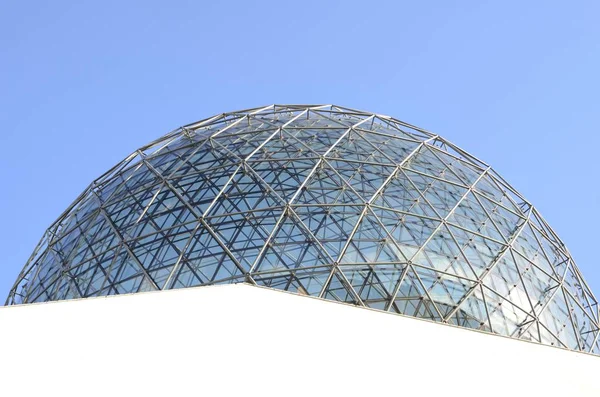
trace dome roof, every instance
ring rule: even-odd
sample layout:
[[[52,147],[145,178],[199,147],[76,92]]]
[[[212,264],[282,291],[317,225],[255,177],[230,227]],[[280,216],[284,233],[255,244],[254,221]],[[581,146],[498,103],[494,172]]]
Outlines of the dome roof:
[[[92,183],[47,231],[10,292],[7,305],[226,283],[247,283],[466,327],[526,340],[598,354],[598,305],[563,243],[535,209],[486,164],[438,136],[390,117],[336,106],[275,105],[222,114],[182,127],[139,149]]]

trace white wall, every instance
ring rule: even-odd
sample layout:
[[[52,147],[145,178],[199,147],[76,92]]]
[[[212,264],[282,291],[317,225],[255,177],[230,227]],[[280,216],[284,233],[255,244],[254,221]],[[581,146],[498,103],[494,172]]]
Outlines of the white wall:
[[[149,395],[180,396],[184,395],[329,396],[429,396],[600,396],[600,358],[592,356],[418,320],[245,285],[229,285],[0,308],[0,396],[92,396]]]

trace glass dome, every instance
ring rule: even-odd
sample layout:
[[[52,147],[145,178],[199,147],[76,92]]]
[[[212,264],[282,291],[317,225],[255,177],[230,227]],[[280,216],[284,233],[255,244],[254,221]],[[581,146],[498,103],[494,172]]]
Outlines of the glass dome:
[[[490,332],[506,336],[598,354],[598,305],[563,243],[529,203],[485,163],[438,136],[390,117],[331,105],[276,105],[222,114],[180,128],[136,151],[91,184],[46,232],[9,293],[7,305],[226,283],[247,283]]]

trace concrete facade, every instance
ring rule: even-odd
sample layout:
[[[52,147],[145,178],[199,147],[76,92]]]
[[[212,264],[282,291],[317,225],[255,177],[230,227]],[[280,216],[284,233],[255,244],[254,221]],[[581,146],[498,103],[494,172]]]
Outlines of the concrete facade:
[[[600,357],[560,349],[425,321],[247,285],[236,284],[7,307],[0,308],[0,395],[121,396],[155,395],[172,396],[194,395],[309,396],[349,396],[407,395],[416,396],[600,396]]]

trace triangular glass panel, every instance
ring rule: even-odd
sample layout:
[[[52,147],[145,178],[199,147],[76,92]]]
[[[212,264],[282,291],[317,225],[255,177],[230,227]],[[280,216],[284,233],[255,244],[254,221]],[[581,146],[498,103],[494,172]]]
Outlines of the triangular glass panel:
[[[546,236],[533,227],[531,229],[542,249],[543,258],[549,264],[549,268],[553,269],[556,278],[562,278],[565,274],[566,269],[570,258],[568,254],[562,249],[561,249],[545,237]]]
[[[159,184],[161,181],[159,177],[143,163],[140,163],[133,167],[130,175],[121,184],[116,187],[114,192],[104,204],[109,205],[118,201],[129,195],[135,194],[139,192],[147,191],[149,187]]]
[[[285,205],[285,202],[277,197],[264,183],[257,178],[251,170],[245,169],[238,172],[234,177],[229,185],[224,189],[222,193],[216,200],[213,207],[208,210],[204,215],[212,217],[227,214],[253,211],[276,207]]]
[[[479,178],[483,171],[477,166],[469,162],[459,158],[437,148],[438,147],[429,146],[431,153],[443,163],[447,170],[444,173],[444,179],[462,184],[468,186],[470,186]]]
[[[511,248],[510,253],[518,271],[528,297],[535,313],[539,313],[546,304],[553,294],[559,283],[538,268],[530,262],[525,259]]]
[[[418,173],[425,174],[437,179],[443,179],[455,184],[465,185],[465,182],[458,178],[443,161],[441,161],[439,157],[434,154],[435,148],[424,145],[420,147],[417,153],[413,154],[405,164],[405,167]]]
[[[301,267],[315,267],[333,263],[333,260],[324,250],[320,245],[301,224],[294,214],[286,213],[273,235],[253,271],[254,272],[259,272],[289,269],[295,269]]]
[[[220,280],[243,275],[236,264],[231,257],[229,257],[222,247],[204,227],[200,227],[194,234],[185,251],[182,259],[189,268],[198,275],[199,279],[206,283],[213,283]],[[176,287],[184,281],[179,281],[179,275],[171,282],[171,287]],[[182,266],[180,272],[185,272],[185,267]],[[182,279],[186,279],[187,275],[182,276]]]
[[[334,113],[325,109],[310,109],[306,114],[306,116],[301,117],[293,121],[293,127],[298,128],[336,128],[344,130],[344,131],[351,127],[362,119],[346,114],[338,113]]]
[[[524,340],[537,343],[541,343],[541,339],[539,331],[539,325],[538,321],[532,320],[530,322],[520,329],[519,333],[517,336],[518,339]]]
[[[82,262],[92,256],[97,255],[111,248],[115,247],[121,243],[121,238],[115,234],[111,225],[104,214],[101,214],[88,229],[85,238],[88,246],[82,245],[80,250],[76,255],[78,262]]]
[[[60,221],[55,222],[55,225],[52,229],[52,234],[59,238],[77,229],[85,230],[91,221],[98,215],[99,211],[100,203],[95,194],[91,193],[89,190],[85,193],[85,196],[80,198],[79,204],[74,204],[72,209],[61,217]]]
[[[521,213],[525,214],[529,213],[532,208],[530,204],[517,192],[510,186],[493,170],[489,169],[486,175],[490,177],[494,182],[503,192],[506,197],[501,202],[502,205],[512,210],[516,213]]]
[[[98,268],[95,261],[90,261],[70,273],[72,280],[77,286],[80,292],[82,297],[87,297],[86,293],[91,282]],[[30,293],[31,296],[35,296],[35,294]]]
[[[445,218],[460,200],[466,191],[466,188],[440,180],[409,170],[405,170],[404,172],[412,184],[420,191],[424,198],[435,210],[435,216]]]
[[[69,290],[71,277],[65,274],[58,279],[54,284],[52,288],[47,290],[50,296],[51,296],[53,300],[58,300],[69,299],[65,297]]]
[[[272,109],[266,110],[261,111],[252,115],[252,117],[258,120],[263,121],[272,125],[278,126],[282,126],[294,119],[299,118],[305,116],[302,114],[305,110],[300,107],[296,108],[292,106],[280,105],[274,105]]]
[[[355,162],[332,159],[326,159],[327,163],[342,177],[346,184],[350,186],[362,198],[364,202],[368,201],[373,197],[375,193],[391,175],[395,172],[396,168],[392,166],[379,165],[367,163]]]
[[[492,264],[496,261],[506,248],[506,245],[488,238],[485,238],[477,234],[468,232],[460,228],[448,224],[448,229],[452,234],[457,244],[461,247],[466,259],[479,277],[485,271],[489,269]]]
[[[40,285],[44,289],[60,276],[60,272],[62,267],[60,260],[57,256],[54,251],[50,249],[47,252],[45,256],[39,259],[37,264],[38,270],[34,277],[29,284],[34,285]]]
[[[440,221],[390,210],[379,207],[371,206],[371,209],[399,247],[403,255],[407,258],[412,258],[417,251],[427,240],[440,224]]]
[[[82,236],[81,242],[77,248],[73,250],[69,263],[74,264],[71,266],[77,266],[90,260],[97,255],[89,244],[85,236]]]
[[[487,313],[487,309],[481,286],[478,285],[470,295],[461,302],[458,308],[451,317],[447,319],[448,323],[460,326],[491,332],[491,327]]]
[[[47,280],[43,285],[42,291],[42,295],[34,300],[38,302],[48,300],[56,300],[55,295],[56,295],[56,291],[63,279],[62,273],[58,273],[53,277]]]
[[[591,351],[590,351],[591,353],[596,355],[600,355],[600,339],[598,340],[596,340],[596,341]]]
[[[53,299],[45,288],[42,288],[41,291],[38,291],[39,293],[30,294],[30,296],[27,301],[27,303],[34,303],[50,301]]]
[[[510,211],[499,203],[493,201],[486,196],[485,195],[474,192],[474,196],[477,198],[479,203],[486,209],[487,213],[497,227],[504,239],[504,240],[509,241],[525,220],[524,214],[516,214]]]
[[[498,183],[496,179],[491,172],[489,172],[482,176],[474,187],[477,194],[479,194],[494,203],[500,204],[503,208],[507,209],[509,213],[522,215],[524,212],[512,198],[511,192],[502,184]],[[514,222],[508,224],[514,224]]]
[[[497,228],[473,193],[469,192],[460,202],[451,214],[447,217],[447,221],[457,226],[475,233],[480,234],[485,237],[504,242],[509,241]]]
[[[275,161],[284,160],[293,160],[315,158],[320,157],[307,146],[293,137],[293,132],[285,129],[279,129],[276,134],[259,149],[249,160],[249,162],[271,160]]]
[[[182,260],[179,265],[174,271],[172,279],[165,288],[184,288],[202,285],[242,283],[245,279],[244,276],[236,273],[235,264],[226,259],[221,262],[221,266],[217,268],[217,270],[210,279],[202,273],[211,268],[207,266],[194,265]],[[233,273],[237,275],[232,276]]]
[[[265,211],[257,211],[242,213],[233,213],[229,215],[207,218],[206,222],[223,243],[229,250],[233,256],[243,267],[247,271],[251,268],[280,217],[283,209],[281,208]]]
[[[418,267],[413,265],[413,269],[418,276],[421,283],[426,290],[430,298],[436,305],[443,317],[447,317],[458,305],[466,295],[471,288],[476,284],[472,281],[455,277],[442,273],[436,272],[430,269]]]
[[[249,116],[227,130],[217,135],[210,138],[213,144],[222,146],[239,158],[244,159],[249,155],[274,133],[277,131],[277,126],[254,117]]]
[[[318,167],[305,184],[297,195],[293,202],[295,204],[323,204],[327,205],[340,204],[364,204],[364,200],[345,183],[342,177],[333,170],[330,165],[321,162]]]
[[[211,281],[207,278],[205,278],[191,268],[190,268],[186,260],[182,260],[179,265],[177,269],[175,269],[175,273],[172,280],[169,284],[171,284],[167,287],[173,289],[191,287],[209,283]]]
[[[387,182],[383,189],[375,198],[372,202],[375,205],[391,209],[434,218],[439,218],[438,214],[426,201],[419,193],[416,187],[403,171],[398,171]]]
[[[538,211],[534,208],[532,211],[532,214],[530,218],[530,222],[534,227],[537,232],[546,239],[550,241],[550,244],[557,248],[554,249],[562,250],[566,254],[566,249],[563,242],[561,241],[555,233],[542,218]]]
[[[398,313],[427,319],[435,321],[443,321],[437,309],[427,295],[424,288],[416,274],[411,267],[409,267],[399,287],[398,292],[390,309]]]
[[[365,141],[359,132],[352,130],[336,145],[332,149],[327,156],[328,159],[335,159],[351,161],[361,163],[379,164],[391,166],[395,165],[392,160],[386,157],[373,146],[369,142]]]
[[[600,323],[600,319],[598,317],[598,302],[589,289],[588,286],[584,285],[584,294],[585,298],[583,301],[583,305],[584,309],[588,315],[598,323]]]
[[[579,344],[582,351],[589,351],[593,348],[593,344],[598,333],[598,325],[583,309],[577,302],[576,299],[567,292],[565,294],[570,310],[572,321],[579,339]]]
[[[142,276],[142,281],[138,290],[137,291],[133,290],[136,292],[144,292],[155,291],[157,290],[156,286],[152,280],[149,277],[145,276],[143,278]]]
[[[107,274],[105,270],[101,266],[97,266],[92,272],[91,279],[83,295],[86,297],[96,296],[102,289],[106,285],[107,281]]]
[[[181,228],[167,229],[166,231],[154,234],[128,243],[135,256],[158,286],[162,288],[170,273],[173,267],[178,261],[191,237],[193,232],[193,227],[179,227]]]
[[[593,316],[592,312],[594,311],[587,299],[587,295],[584,291],[584,284],[581,277],[578,274],[577,270],[571,262],[568,267],[563,281],[563,285],[567,291],[571,294],[588,313],[588,315]]]
[[[539,321],[537,324],[540,332],[540,343],[547,345],[556,346],[566,348],[568,347],[541,323]]]
[[[135,223],[144,212],[147,206],[152,203],[155,197],[162,188],[162,184],[158,184],[147,189],[137,193],[124,195],[122,200],[117,201],[113,201],[113,203],[104,207],[106,212],[106,213],[117,228],[125,228]]]
[[[94,190],[94,194],[98,197],[98,200],[102,203],[108,203],[116,191],[122,189],[123,185],[125,181],[135,170],[135,168],[129,168],[129,169],[124,171],[124,172],[103,180],[102,182],[97,182],[97,186]]]
[[[382,136],[367,132],[364,130],[359,128],[354,130],[355,136],[359,136],[361,140],[361,144],[365,150],[371,152],[371,156],[368,162],[387,165],[396,166],[403,161],[402,160],[398,161],[399,158],[403,159],[409,155],[411,151],[410,148],[413,148],[417,146],[417,142],[403,142],[398,139],[390,138],[389,136]],[[392,144],[398,152],[391,156],[385,152],[390,150],[386,147],[390,144],[391,139],[395,140]]]
[[[340,260],[340,263],[376,263],[380,262],[387,263],[402,263],[407,261],[400,251],[398,247],[379,222],[377,218],[370,209],[366,209],[359,223],[343,256]]]
[[[339,267],[354,290],[360,297],[364,304],[369,307],[383,310],[388,306],[395,288],[403,272],[405,265],[397,264],[392,265],[343,265]]]
[[[330,300],[354,304],[360,304],[356,294],[340,272],[334,269],[328,284],[323,293],[323,298]]]
[[[146,158],[146,161],[157,171],[164,176],[168,175],[178,168],[182,166],[186,159],[198,150],[199,145],[188,140],[180,141],[173,145],[169,145],[158,152],[154,153]]]
[[[89,246],[88,245],[85,239],[85,231],[79,229],[79,227],[72,230],[66,235],[62,236],[59,240],[54,242],[51,246],[53,250],[63,263],[73,263],[72,259],[82,250]]]
[[[175,227],[188,224],[196,219],[195,215],[191,211],[179,197],[169,188],[165,186],[158,192],[154,195],[152,200],[134,222],[127,226],[121,225],[119,228],[125,239],[132,239]]]
[[[316,164],[318,159],[297,159],[295,160],[275,160],[253,161],[248,164],[252,168],[258,177],[262,179],[273,191],[287,202],[295,195],[299,188]]]
[[[257,285],[293,292],[301,295],[318,296],[323,288],[329,277],[332,267],[327,266],[316,268],[306,269],[302,268],[292,271],[256,274],[252,276]]]
[[[208,142],[185,159],[182,164],[172,171],[168,176],[168,180],[177,180],[186,176],[196,174],[201,174],[208,175],[214,170],[222,168],[227,168],[241,164],[241,159],[224,149],[208,141]]]
[[[432,268],[439,271],[465,278],[472,279],[476,279],[477,274],[474,269],[470,266],[463,252],[455,240],[446,226],[442,225],[438,229],[429,240],[411,259],[412,262],[421,266]]]
[[[396,165],[402,163],[419,144],[419,142],[414,140],[403,139],[397,136],[389,135],[386,133],[376,133],[372,131],[358,128],[358,130],[365,139],[379,150]]]
[[[574,328],[569,315],[570,310],[565,300],[565,297],[562,288],[560,288],[554,291],[553,297],[539,316],[539,321],[569,349],[579,350],[579,341],[575,334]]]
[[[539,245],[537,240],[531,232],[529,225],[526,225],[521,232],[512,245],[514,250],[528,261],[533,264],[544,273],[558,281],[562,278],[563,274],[557,274],[557,269],[564,268],[566,267],[566,263],[557,263],[555,267],[549,263],[544,251]]]
[[[295,207],[294,210],[298,217],[306,227],[321,243],[332,258],[337,259],[356,225],[362,212],[362,207],[341,205],[342,206],[317,206]]]
[[[499,295],[495,292],[483,285],[483,292],[491,325],[492,331],[499,334],[519,338],[534,319],[534,318],[527,313],[522,309],[512,304]]]
[[[487,274],[483,277],[482,282],[486,287],[496,292],[496,293],[529,313],[533,313],[532,303],[528,294],[529,290],[524,285],[517,266],[510,250],[506,250]],[[536,294],[536,297],[541,296]]]
[[[310,148],[315,153],[322,155],[326,153],[346,131],[348,128],[336,127],[319,128],[312,121],[302,126],[298,125],[292,126],[288,126],[284,129],[305,146]],[[297,119],[296,124],[300,123]]]
[[[507,198],[506,193],[495,182],[492,176],[487,172],[483,177],[482,176],[474,187],[474,191],[498,203],[502,203],[506,200],[505,206],[508,206],[509,209],[514,209],[511,202]]]
[[[439,217],[446,218],[457,205],[457,204],[463,197],[466,191],[463,187],[442,181],[439,180],[429,179],[428,186],[422,193],[425,199],[435,210]]]
[[[159,289],[163,289],[166,282],[173,269],[173,265],[169,264],[171,265],[166,265],[162,267],[156,267],[149,271],[148,275],[157,286]]]
[[[180,177],[172,179],[171,183],[186,201],[201,214],[205,213],[209,206],[222,189],[225,187],[232,175],[238,171],[240,165],[234,164],[230,164],[205,171],[184,175]]]
[[[136,276],[123,281],[115,285],[115,287],[120,294],[127,293],[131,293],[149,291],[155,290],[150,281],[142,274]]]
[[[406,124],[398,122],[398,121],[388,117],[384,117],[376,115],[370,124],[365,124],[361,126],[371,131],[393,135],[401,139],[420,141],[430,138],[431,136],[420,131]]]
[[[139,274],[143,274],[143,272],[139,265],[135,260],[131,258],[125,248],[121,248],[119,252],[111,266],[109,274],[109,278],[113,284],[117,284],[134,276]],[[80,290],[84,287],[77,279]]]
[[[69,283],[67,288],[62,296],[63,297],[57,296],[57,299],[77,299],[82,297],[82,295],[78,289],[75,283],[70,279]]]
[[[79,281],[80,288],[84,296],[94,296],[96,295],[107,286],[112,285],[114,281],[112,277],[116,274],[113,269],[121,265],[122,263],[117,261],[120,259],[118,255],[119,250],[125,251],[125,248],[119,248],[105,252],[107,253],[99,255],[90,262],[90,264],[95,263],[97,264],[96,269],[91,273],[91,280],[85,289]],[[74,276],[80,274],[80,269],[74,269],[69,273]]]

